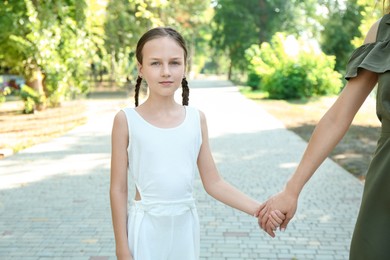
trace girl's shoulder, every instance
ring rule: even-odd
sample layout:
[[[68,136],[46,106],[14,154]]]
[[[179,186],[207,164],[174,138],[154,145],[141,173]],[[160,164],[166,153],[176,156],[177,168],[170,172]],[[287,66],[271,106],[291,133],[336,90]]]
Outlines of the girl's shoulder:
[[[124,107],[123,109],[122,107],[118,113],[122,113],[124,114],[126,119],[128,120],[132,117],[134,116],[135,112],[136,112],[134,107]]]
[[[205,116],[204,112],[195,107],[191,106],[186,106],[186,111],[187,109],[188,113],[191,113],[198,116],[199,117],[201,118],[199,119],[205,118]]]
[[[135,111],[133,107],[123,107],[125,108],[121,108],[116,114],[114,118],[114,123],[121,124],[126,124],[126,126],[129,122],[131,117],[134,112]]]
[[[131,112],[135,110],[135,108],[133,107],[124,107],[122,108],[121,108],[119,112],[122,111],[127,114],[128,113],[133,113]]]

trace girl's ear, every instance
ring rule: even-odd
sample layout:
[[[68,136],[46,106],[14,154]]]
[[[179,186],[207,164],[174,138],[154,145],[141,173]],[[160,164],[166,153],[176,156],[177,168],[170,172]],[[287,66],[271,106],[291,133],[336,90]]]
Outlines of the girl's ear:
[[[138,74],[141,78],[142,76],[142,63],[141,65],[138,61],[137,63],[137,66]]]

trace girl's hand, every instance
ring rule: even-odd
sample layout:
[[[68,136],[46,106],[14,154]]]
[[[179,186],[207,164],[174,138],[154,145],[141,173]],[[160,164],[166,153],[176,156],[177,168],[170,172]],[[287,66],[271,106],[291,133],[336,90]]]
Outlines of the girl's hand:
[[[271,211],[267,224],[267,228],[268,226],[274,231],[279,227],[280,227],[282,223],[283,223],[286,218],[286,216],[278,210],[273,210],[275,211]]]
[[[274,232],[278,226],[276,225],[280,224],[280,230],[283,231],[286,229],[289,222],[293,217],[296,211],[297,207],[297,202],[298,198],[294,195],[285,190],[271,197],[265,202],[261,205],[257,214],[259,226],[265,231],[272,237],[276,237]],[[282,219],[280,214],[285,215],[285,219]],[[281,224],[279,220],[282,220]]]
[[[275,231],[283,223],[286,218],[285,214],[281,213],[282,212],[278,210],[274,210],[273,212],[272,210],[268,218],[267,227],[269,227],[272,233],[269,233],[270,235],[274,237],[276,235],[272,232]],[[258,217],[258,221],[260,224],[261,220],[260,217]]]

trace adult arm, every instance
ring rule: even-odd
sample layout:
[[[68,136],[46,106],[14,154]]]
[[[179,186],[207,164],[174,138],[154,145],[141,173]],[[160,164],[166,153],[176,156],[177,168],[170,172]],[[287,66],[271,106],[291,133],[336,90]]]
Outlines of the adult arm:
[[[278,208],[282,213],[286,214],[286,218],[280,227],[284,230],[295,213],[297,206],[298,197],[304,186],[318,168],[344,136],[352,122],[354,117],[366,98],[374,87],[377,81],[377,74],[363,69],[361,69],[357,77],[350,79],[336,101],[321,119],[314,130],[307,147],[299,164],[295,172],[286,183],[284,190],[272,197],[261,206],[259,217],[259,224],[269,235],[274,236],[272,225],[267,225],[268,217],[271,211]]]
[[[128,157],[127,156],[127,147],[129,142],[127,121],[124,112],[120,110],[114,118],[111,140],[112,144],[111,159],[110,199],[113,226],[116,245],[116,253],[118,260],[126,260],[133,259],[128,245],[127,226],[127,203],[128,197],[127,174]]]
[[[318,168],[343,137],[349,128],[356,114],[366,98],[375,86],[377,82],[377,74],[363,69],[359,69],[357,77],[350,79],[336,101],[319,122],[314,131],[297,169],[287,182],[284,189],[277,194],[269,198],[269,200],[262,204],[258,215],[259,219],[259,225],[269,234],[273,237],[275,236],[274,232],[275,226],[269,220],[270,213],[275,209],[279,209],[282,213],[286,214],[286,218],[280,227],[283,231],[294,215],[297,208],[298,197],[304,186]],[[376,36],[380,19],[372,25],[365,39],[364,43],[371,43],[376,41]]]

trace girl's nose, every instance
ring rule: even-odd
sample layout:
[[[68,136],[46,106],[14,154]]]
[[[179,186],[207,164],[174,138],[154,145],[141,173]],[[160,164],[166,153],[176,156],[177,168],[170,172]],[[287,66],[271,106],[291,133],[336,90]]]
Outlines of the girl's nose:
[[[164,77],[170,76],[170,71],[169,66],[168,64],[164,64],[162,67],[161,75]]]

